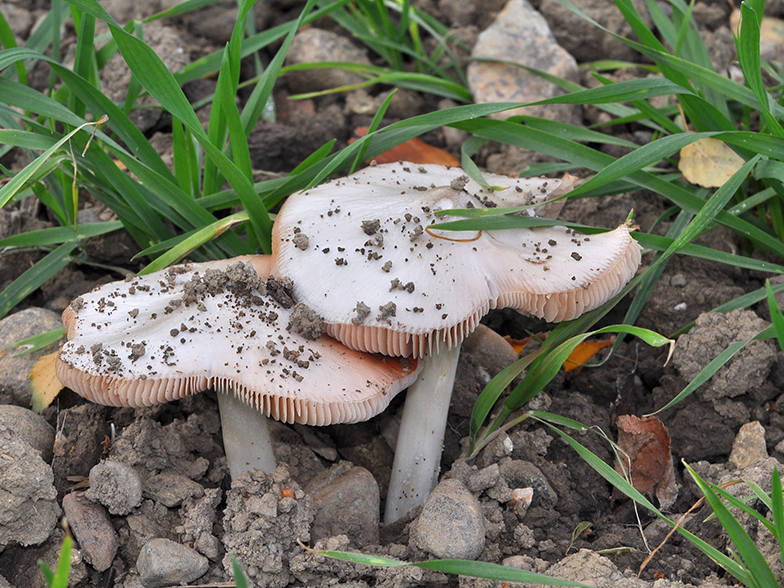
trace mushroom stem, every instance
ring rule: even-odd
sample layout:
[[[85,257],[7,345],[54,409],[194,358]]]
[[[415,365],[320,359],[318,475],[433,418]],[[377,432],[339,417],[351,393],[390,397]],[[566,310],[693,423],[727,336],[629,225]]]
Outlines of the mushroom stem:
[[[250,469],[258,469],[268,472],[274,471],[276,465],[267,423],[267,417],[262,413],[249,406],[230,393],[217,392],[224,445],[229,470],[232,480],[236,480],[241,473]]]
[[[457,344],[424,359],[424,368],[416,382],[408,388],[397,441],[386,505],[384,524],[395,522],[414,508],[423,504],[437,483],[448,413],[461,346]]]

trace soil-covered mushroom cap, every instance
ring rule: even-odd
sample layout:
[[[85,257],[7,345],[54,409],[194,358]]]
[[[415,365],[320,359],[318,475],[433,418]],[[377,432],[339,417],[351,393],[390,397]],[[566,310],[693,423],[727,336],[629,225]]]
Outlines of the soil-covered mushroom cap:
[[[117,406],[144,406],[165,402],[211,388],[234,395],[277,420],[317,425],[363,421],[382,411],[396,394],[414,380],[419,370],[415,360],[400,361],[354,351],[326,336],[319,336],[316,316],[290,301],[290,280],[267,278],[267,261],[262,256],[244,259],[176,266],[150,275],[105,285],[75,300],[62,316],[69,336],[57,360],[57,375],[62,383],[93,402]]]
[[[295,296],[323,317],[327,332],[353,348],[389,354],[420,357],[442,342],[451,347],[474,329],[483,315],[492,308],[509,306],[549,321],[567,320],[595,307],[619,291],[635,272],[640,260],[640,251],[625,225],[609,233],[585,237],[562,227],[474,232],[436,232],[428,227],[437,222],[439,210],[481,207],[538,206],[539,212],[552,217],[560,208],[551,200],[569,190],[575,179],[519,179],[485,174],[488,185],[503,188],[497,192],[468,179],[462,170],[440,166],[399,163],[367,168],[356,174],[289,197],[276,220],[273,241],[276,272],[293,278]],[[307,248],[300,247],[302,235],[307,236]]]

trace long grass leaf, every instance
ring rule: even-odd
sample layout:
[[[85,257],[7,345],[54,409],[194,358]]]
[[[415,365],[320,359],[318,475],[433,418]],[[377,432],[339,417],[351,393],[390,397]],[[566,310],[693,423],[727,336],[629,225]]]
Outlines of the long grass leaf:
[[[70,256],[73,250],[77,247],[76,243],[69,242],[59,246],[30,268],[15,280],[0,293],[0,319],[7,314],[9,310],[28,296],[70,263]]]
[[[122,223],[118,221],[103,222],[79,224],[76,230],[72,227],[56,227],[30,231],[11,236],[0,240],[0,247],[25,247],[46,246],[70,242],[78,242],[96,236],[108,233],[122,228]]]

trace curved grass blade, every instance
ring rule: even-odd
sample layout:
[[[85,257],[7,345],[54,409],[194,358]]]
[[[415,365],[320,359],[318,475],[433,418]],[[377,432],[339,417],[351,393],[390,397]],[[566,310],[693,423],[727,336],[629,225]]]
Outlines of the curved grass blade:
[[[106,221],[108,222],[89,223],[79,224],[76,229],[69,226],[48,228],[19,234],[0,240],[0,247],[40,247],[54,245],[69,242],[78,242],[96,236],[119,230],[123,226],[121,221]]]

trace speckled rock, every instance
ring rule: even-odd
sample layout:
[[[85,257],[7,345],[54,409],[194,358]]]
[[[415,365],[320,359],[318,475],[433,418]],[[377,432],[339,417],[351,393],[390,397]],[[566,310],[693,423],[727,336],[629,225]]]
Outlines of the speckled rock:
[[[673,357],[673,364],[683,379],[690,381],[716,356],[734,342],[752,338],[768,325],[752,311],[740,309],[726,314],[716,313],[706,313],[699,316],[690,332],[679,337]],[[760,388],[770,372],[776,357],[776,350],[773,342],[769,340],[751,341],[730,360],[704,385],[699,388],[697,393],[702,399],[714,401],[724,398],[732,398]]]
[[[297,33],[290,47],[286,60],[288,65],[326,61],[355,63],[369,65],[369,61],[365,51],[356,46],[346,38],[330,31],[316,28],[307,28]],[[319,91],[346,85],[361,83],[364,79],[356,74],[339,69],[315,69],[288,73],[286,79],[291,90],[297,93]]]
[[[733,443],[732,449],[728,461],[738,469],[743,469],[755,465],[769,457],[766,447],[765,434],[765,430],[761,424],[757,421],[753,421],[745,424],[741,427]]]
[[[57,493],[53,485],[54,477],[51,467],[42,460],[38,451],[21,439],[10,440],[0,435],[0,506],[0,552],[10,545],[19,544],[24,546],[40,544],[47,539],[55,527],[61,511],[56,501]]]
[[[90,487],[86,494],[87,498],[104,505],[113,515],[126,515],[141,503],[142,497],[142,488],[140,476],[134,469],[124,464],[115,461],[107,460],[98,464],[91,469],[89,477]]]
[[[447,479],[439,483],[428,498],[416,523],[415,541],[418,546],[438,558],[477,559],[482,552],[485,544],[486,522],[480,504],[462,483],[455,479]]]
[[[207,558],[199,554],[195,550],[167,539],[158,539],[149,540],[143,547],[136,562],[142,585],[146,588],[159,588],[191,582],[199,578],[207,572],[209,565]]]
[[[42,460],[50,464],[53,456],[53,446],[55,438],[55,430],[40,416],[28,409],[13,405],[0,405],[0,435],[5,435],[10,439],[19,438],[25,441],[41,453]]]
[[[379,528],[380,496],[377,482],[367,469],[360,467],[353,467],[349,462],[342,462],[331,469],[325,479],[313,481],[307,490],[312,499],[314,519],[311,531],[314,540],[344,534],[349,537],[354,547],[362,547],[379,542]]]
[[[41,350],[16,357],[12,357],[19,352],[19,348],[9,348],[9,346],[23,339],[63,327],[60,317],[57,313],[48,310],[37,308],[30,308],[18,312],[0,320],[0,404],[12,404],[30,407],[31,387],[28,378],[31,368],[40,357],[57,350],[57,344],[53,344]]]
[[[472,51],[472,58],[488,58],[504,60],[535,68],[560,77],[578,81],[579,75],[575,59],[557,43],[544,18],[525,0],[510,0],[490,27],[480,34]],[[538,76],[511,65],[475,61],[469,64],[467,74],[470,88],[476,103],[515,102],[532,102],[563,94],[560,89]],[[494,115],[499,119],[522,114],[577,124],[582,121],[581,107],[577,105],[551,105],[522,107]]]
[[[62,505],[67,520],[87,563],[100,572],[104,571],[110,567],[119,547],[119,539],[103,506],[86,499],[82,492],[71,492],[64,497]]]

